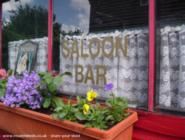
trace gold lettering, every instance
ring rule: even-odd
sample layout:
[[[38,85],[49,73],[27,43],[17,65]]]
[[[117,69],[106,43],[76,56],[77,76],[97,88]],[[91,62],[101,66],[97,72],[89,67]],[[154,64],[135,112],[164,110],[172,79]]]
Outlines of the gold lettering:
[[[125,36],[125,46],[123,49],[122,44],[122,39],[120,37],[116,37],[115,47],[116,49],[116,56],[120,55],[118,53],[120,48],[123,54],[123,56],[127,57],[125,56],[127,56],[128,46],[128,36]]]
[[[96,58],[98,56],[100,52],[100,40],[97,38],[94,38],[90,39],[89,43],[90,41],[89,47],[89,51],[92,59]],[[92,49],[94,43],[97,47],[97,50],[95,54],[94,52],[93,54]]]
[[[102,43],[103,56],[109,58],[113,57],[114,48],[113,39],[112,37],[104,37]],[[109,42],[111,45],[111,49],[109,53],[107,53],[105,49],[106,45],[106,42]]]
[[[78,41],[77,40],[73,40],[72,47],[71,58],[73,58],[73,55],[76,54],[77,59],[79,56],[78,45]]]
[[[75,65],[75,82],[78,83],[82,83],[84,78],[83,73],[83,66],[81,65]],[[80,79],[79,77],[80,75]]]
[[[94,79],[92,68],[92,66],[90,65],[88,65],[86,76],[84,83],[87,83],[88,79],[89,80],[93,83],[91,84],[95,84]]]
[[[97,67],[97,71],[96,75],[97,73],[96,78],[96,85],[100,85],[99,84],[101,81],[102,79],[104,83],[104,86],[107,82],[106,77],[106,67],[103,65],[97,65],[96,69]]]
[[[84,53],[84,49],[83,38],[81,41],[81,57],[84,58],[89,57],[87,56],[89,55]]]
[[[61,45],[62,49],[60,50],[62,50],[62,54],[65,58],[69,57],[70,51],[68,47],[68,40],[63,40],[62,43],[62,47]]]

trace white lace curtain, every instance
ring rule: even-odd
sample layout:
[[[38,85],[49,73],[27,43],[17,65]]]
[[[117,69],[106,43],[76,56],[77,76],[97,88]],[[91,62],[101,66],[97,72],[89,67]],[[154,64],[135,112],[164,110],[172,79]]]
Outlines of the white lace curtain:
[[[83,65],[94,64],[102,64],[106,65],[107,69],[107,79],[113,83],[115,87],[115,92],[117,96],[122,96],[126,97],[129,101],[130,105],[139,106],[143,106],[147,105],[148,69],[148,32],[145,30],[136,30],[128,31],[129,30],[121,32],[105,34],[88,35],[86,39],[93,37],[113,36],[114,37],[118,35],[123,38],[126,36],[128,37],[128,53],[126,58],[116,56],[112,59],[99,57],[93,60],[89,59],[84,60],[81,58],[78,59],[74,58],[68,62],[70,60],[65,60],[61,55],[61,70],[63,71],[66,67],[65,65],[67,64],[70,71],[74,70],[72,66],[77,63]],[[161,107],[174,108],[185,108],[185,26],[179,26],[177,27],[165,27],[160,30],[160,42],[158,46],[160,51],[159,57],[160,61],[159,70],[158,97],[158,103]],[[85,94],[87,89],[94,86],[89,83],[88,85],[84,84],[76,84],[73,79],[66,80],[62,90],[65,92],[76,94]],[[101,87],[98,90],[102,98],[108,96]],[[122,43],[124,44],[124,38]],[[89,41],[86,42],[86,46]]]
[[[70,71],[74,73],[74,64],[80,64],[84,66],[84,71],[86,71],[88,65],[105,65],[107,69],[107,73],[106,77],[108,81],[113,83],[115,88],[114,93],[118,96],[122,96],[126,97],[129,101],[130,105],[135,106],[145,106],[147,103],[147,98],[148,76],[148,34],[146,30],[134,30],[130,31],[126,30],[122,32],[107,33],[105,34],[91,34],[84,37],[80,36],[66,37],[71,43],[69,43],[68,48],[72,47],[72,40],[77,39],[79,43],[80,48],[80,39],[84,38],[84,52],[88,51],[88,39],[95,37],[101,39],[106,36],[112,36],[114,39],[117,35],[122,38],[122,46],[127,45],[128,48],[127,57],[119,56],[115,56],[111,58],[102,57],[100,56],[94,59],[88,58],[85,59],[80,57],[78,58],[74,57],[71,59],[67,59],[60,54],[60,65],[61,71]],[[73,77],[65,78],[64,84],[61,88],[61,92],[67,93],[71,95],[85,95],[88,89],[94,87],[91,83],[83,84],[85,83],[75,83],[74,74]],[[102,87],[98,87],[97,91],[99,92],[101,98],[108,98],[108,93],[106,93]],[[109,49],[111,44],[106,44],[106,49]],[[125,41],[125,37],[127,37],[127,44]],[[96,48],[96,46],[93,47]]]
[[[180,26],[176,27],[166,27],[162,29],[161,30],[160,52],[160,70],[159,89],[159,105],[163,107],[172,108],[185,108],[185,26]]]

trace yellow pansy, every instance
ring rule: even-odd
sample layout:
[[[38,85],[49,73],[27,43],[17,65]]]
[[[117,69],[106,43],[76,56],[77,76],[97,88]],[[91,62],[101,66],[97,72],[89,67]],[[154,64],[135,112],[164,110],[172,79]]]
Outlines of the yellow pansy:
[[[88,104],[84,104],[83,107],[83,112],[84,114],[88,114],[90,107]]]
[[[87,99],[89,102],[95,99],[97,96],[98,95],[96,91],[95,93],[95,91],[91,89],[91,91],[90,89],[87,93]]]

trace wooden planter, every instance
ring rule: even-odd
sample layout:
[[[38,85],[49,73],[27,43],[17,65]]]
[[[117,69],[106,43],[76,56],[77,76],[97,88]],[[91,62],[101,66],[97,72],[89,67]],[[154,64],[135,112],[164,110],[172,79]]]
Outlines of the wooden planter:
[[[130,140],[132,139],[132,135],[133,123],[137,121],[137,113],[133,111],[130,111],[131,115],[127,118],[110,129],[106,131],[105,130],[101,130],[94,128],[86,128],[82,125],[74,122],[66,121],[54,120],[51,116],[33,111],[22,108],[13,108],[7,107],[1,103],[0,104],[0,129],[1,129],[15,135],[16,136],[23,137],[23,139],[28,139],[39,140],[48,139],[46,140],[58,139],[69,140],[67,139],[82,140]]]

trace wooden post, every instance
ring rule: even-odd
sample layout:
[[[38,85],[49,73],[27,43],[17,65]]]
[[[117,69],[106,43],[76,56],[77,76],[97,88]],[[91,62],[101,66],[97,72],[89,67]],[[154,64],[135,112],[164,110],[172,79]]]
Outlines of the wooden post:
[[[156,42],[155,37],[156,33],[155,35],[155,19],[156,21],[155,14],[155,10],[156,6],[155,8],[156,1],[154,0],[149,0],[149,65],[148,82],[148,111],[153,111],[154,106],[154,102],[155,86],[155,46]]]
[[[49,72],[52,71],[52,64],[53,66],[52,58],[53,44],[53,37],[52,39],[53,35],[53,0],[48,0],[48,70]]]

